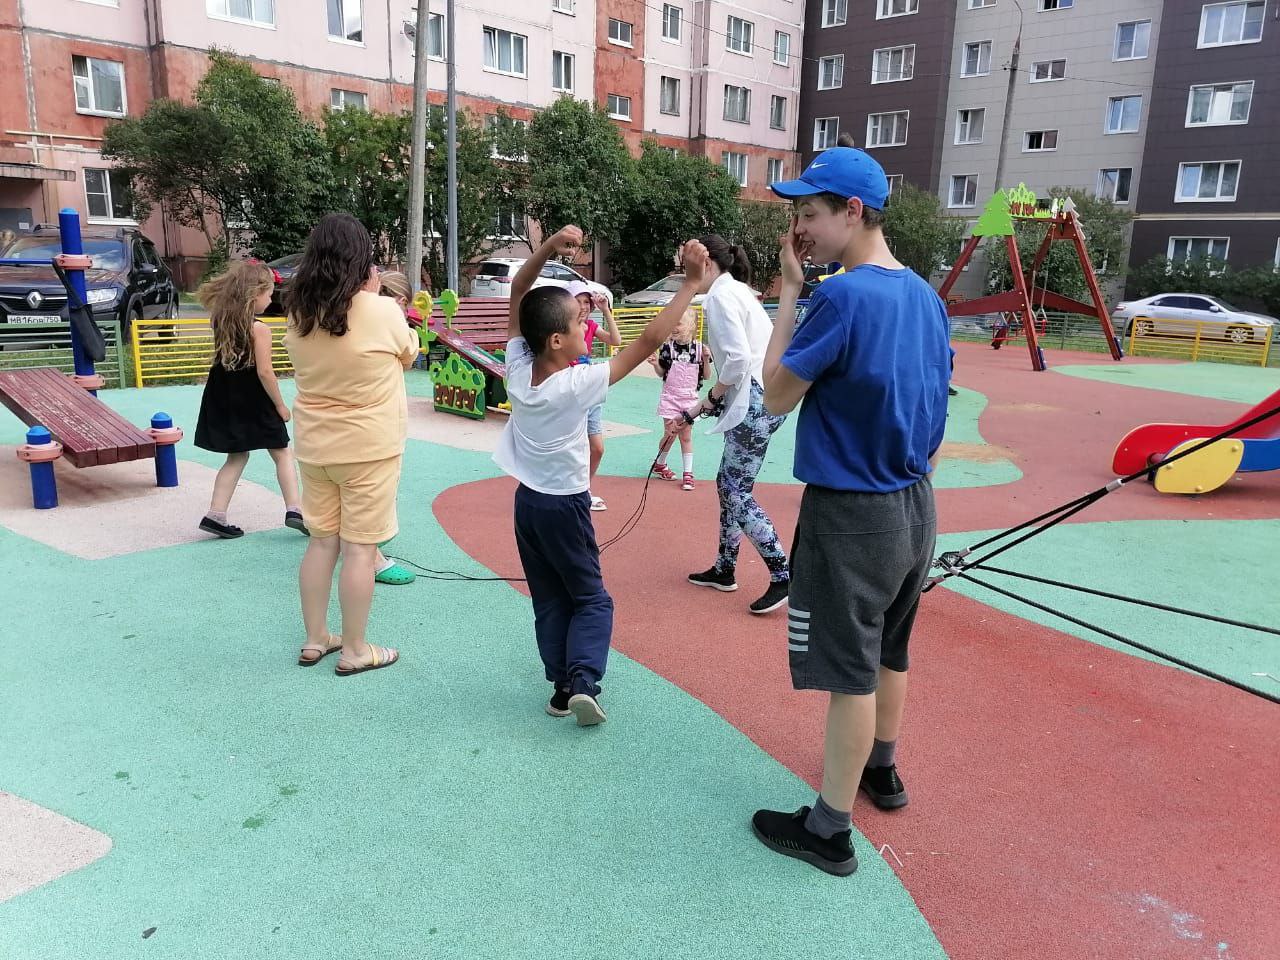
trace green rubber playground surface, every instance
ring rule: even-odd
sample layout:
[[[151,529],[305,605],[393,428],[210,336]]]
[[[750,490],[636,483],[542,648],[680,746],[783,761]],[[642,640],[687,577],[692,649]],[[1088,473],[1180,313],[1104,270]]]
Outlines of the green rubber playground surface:
[[[1280,370],[1213,363],[1186,363],[1182,364],[1098,364],[1063,365],[1050,368],[1054,373],[1109,383],[1251,404],[1257,404],[1280,388]]]

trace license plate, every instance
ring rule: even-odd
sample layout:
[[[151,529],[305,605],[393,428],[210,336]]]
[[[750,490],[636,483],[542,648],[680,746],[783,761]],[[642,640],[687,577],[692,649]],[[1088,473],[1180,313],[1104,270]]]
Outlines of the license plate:
[[[57,323],[61,321],[60,315],[54,314],[50,315],[28,314],[11,314],[8,319],[8,324],[30,324],[32,325]]]

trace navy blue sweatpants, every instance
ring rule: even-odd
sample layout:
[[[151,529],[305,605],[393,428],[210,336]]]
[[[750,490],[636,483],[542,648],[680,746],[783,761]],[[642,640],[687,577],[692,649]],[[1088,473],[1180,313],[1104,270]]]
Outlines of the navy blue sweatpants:
[[[599,694],[598,683],[605,671],[613,623],[613,602],[604,587],[594,529],[590,515],[590,494],[552,495],[535,492],[521,484],[516,491],[514,505],[515,536],[534,609],[536,639],[549,681],[574,693]]]

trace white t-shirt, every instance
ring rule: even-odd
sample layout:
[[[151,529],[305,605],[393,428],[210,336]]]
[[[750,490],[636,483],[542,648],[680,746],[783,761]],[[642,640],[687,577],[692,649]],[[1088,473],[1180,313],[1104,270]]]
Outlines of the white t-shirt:
[[[534,356],[525,339],[517,336],[506,347],[506,388],[511,407],[511,414],[492,458],[504,471],[534,491],[551,495],[572,495],[586,492],[589,487],[589,449],[586,420],[588,409],[604,402],[610,379],[610,364],[580,364],[558,371],[536,386],[532,386]]]

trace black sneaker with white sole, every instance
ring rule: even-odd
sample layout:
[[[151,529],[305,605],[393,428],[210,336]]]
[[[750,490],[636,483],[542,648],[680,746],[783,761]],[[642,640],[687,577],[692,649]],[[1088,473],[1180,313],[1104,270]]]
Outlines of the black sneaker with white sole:
[[[234,525],[222,523],[206,516],[199,522],[199,529],[223,539],[232,539],[242,537],[244,533],[243,529]]]
[[[687,578],[689,582],[695,585],[711,587],[722,592],[732,592],[738,589],[734,570],[722,571],[713,566],[705,572],[690,574]]]
[[[793,813],[765,810],[756,811],[752,819],[752,829],[759,840],[773,851],[806,862],[832,875],[847,876],[855,872],[858,865],[851,843],[851,831],[843,831],[825,839],[809,831],[805,825],[810,809],[806,806]]]
[[[882,767],[865,767],[860,780],[860,789],[867,793],[875,806],[882,810],[900,809],[909,803],[905,786],[897,773],[895,765]]]
[[[567,706],[569,711],[574,715],[579,726],[591,726],[605,722],[607,717],[596,696],[583,692],[573,694],[568,699]]]
[[[305,536],[310,536],[309,531],[305,524],[302,514],[298,511],[288,510],[285,516],[285,525],[300,532]]]
[[[751,604],[749,608],[753,614],[763,614],[771,612],[785,605],[788,601],[790,584],[788,579],[783,581],[771,581],[766,593]]]
[[[550,716],[558,718],[566,717],[570,715],[569,705],[570,693],[568,689],[554,687],[552,695],[545,708],[545,712]]]

